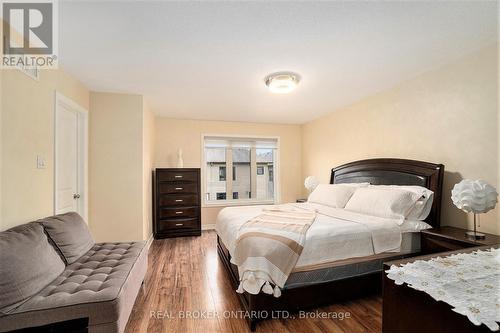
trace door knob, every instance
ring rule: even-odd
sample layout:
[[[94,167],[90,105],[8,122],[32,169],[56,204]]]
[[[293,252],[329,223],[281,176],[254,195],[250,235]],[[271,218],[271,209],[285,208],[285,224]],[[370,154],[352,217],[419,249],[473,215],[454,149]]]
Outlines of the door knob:
[[[73,197],[75,200],[80,198],[80,194],[74,194]]]

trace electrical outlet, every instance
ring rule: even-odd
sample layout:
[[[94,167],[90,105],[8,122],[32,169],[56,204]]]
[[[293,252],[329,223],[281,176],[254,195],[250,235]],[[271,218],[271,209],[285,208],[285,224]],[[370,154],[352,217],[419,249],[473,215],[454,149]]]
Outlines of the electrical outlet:
[[[41,155],[37,155],[36,160],[37,165],[37,169],[45,169],[47,167],[45,158]]]

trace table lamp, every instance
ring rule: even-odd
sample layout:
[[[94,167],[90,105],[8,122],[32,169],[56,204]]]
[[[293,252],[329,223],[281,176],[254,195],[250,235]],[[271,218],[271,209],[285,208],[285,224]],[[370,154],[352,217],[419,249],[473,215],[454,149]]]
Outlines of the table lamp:
[[[453,186],[451,199],[456,207],[468,213],[474,213],[474,231],[470,231],[466,232],[466,236],[470,239],[476,240],[485,238],[485,234],[477,232],[476,221],[477,223],[477,214],[485,213],[492,209],[496,206],[498,194],[494,187],[481,180],[475,180],[465,179]]]
[[[304,184],[305,188],[309,191],[309,195],[319,184],[319,183],[318,179],[314,176],[309,176],[305,179]]]

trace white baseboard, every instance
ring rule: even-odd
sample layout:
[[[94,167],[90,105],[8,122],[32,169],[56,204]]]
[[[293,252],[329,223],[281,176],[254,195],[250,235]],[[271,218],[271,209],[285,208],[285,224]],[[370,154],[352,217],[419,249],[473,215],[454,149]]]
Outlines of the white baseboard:
[[[202,224],[201,227],[202,230],[215,230],[215,224]]]
[[[154,239],[153,234],[151,234],[147,241],[146,246],[149,252],[149,249]]]

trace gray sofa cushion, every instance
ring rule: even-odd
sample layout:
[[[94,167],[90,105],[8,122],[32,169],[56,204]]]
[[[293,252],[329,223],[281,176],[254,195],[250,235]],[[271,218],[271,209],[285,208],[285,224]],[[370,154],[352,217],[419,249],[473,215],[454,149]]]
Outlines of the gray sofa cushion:
[[[61,214],[39,220],[38,222],[42,224],[51,239],[55,244],[65,259],[67,264],[72,264],[92,248],[95,243],[86,224],[80,215],[74,212]]]
[[[23,301],[37,293],[58,277],[65,270],[65,265],[54,248],[49,243],[42,226],[36,223],[30,223],[21,225],[0,233],[0,313],[5,313]]]
[[[99,331],[99,327],[109,328],[104,332],[123,332],[138,292],[147,270],[147,249],[145,241],[133,243],[111,243],[95,244],[92,249],[74,263],[67,266],[64,272],[37,294],[5,316],[0,316],[0,332],[29,327],[45,325],[52,322],[57,322],[80,318],[89,318],[89,332]]]

